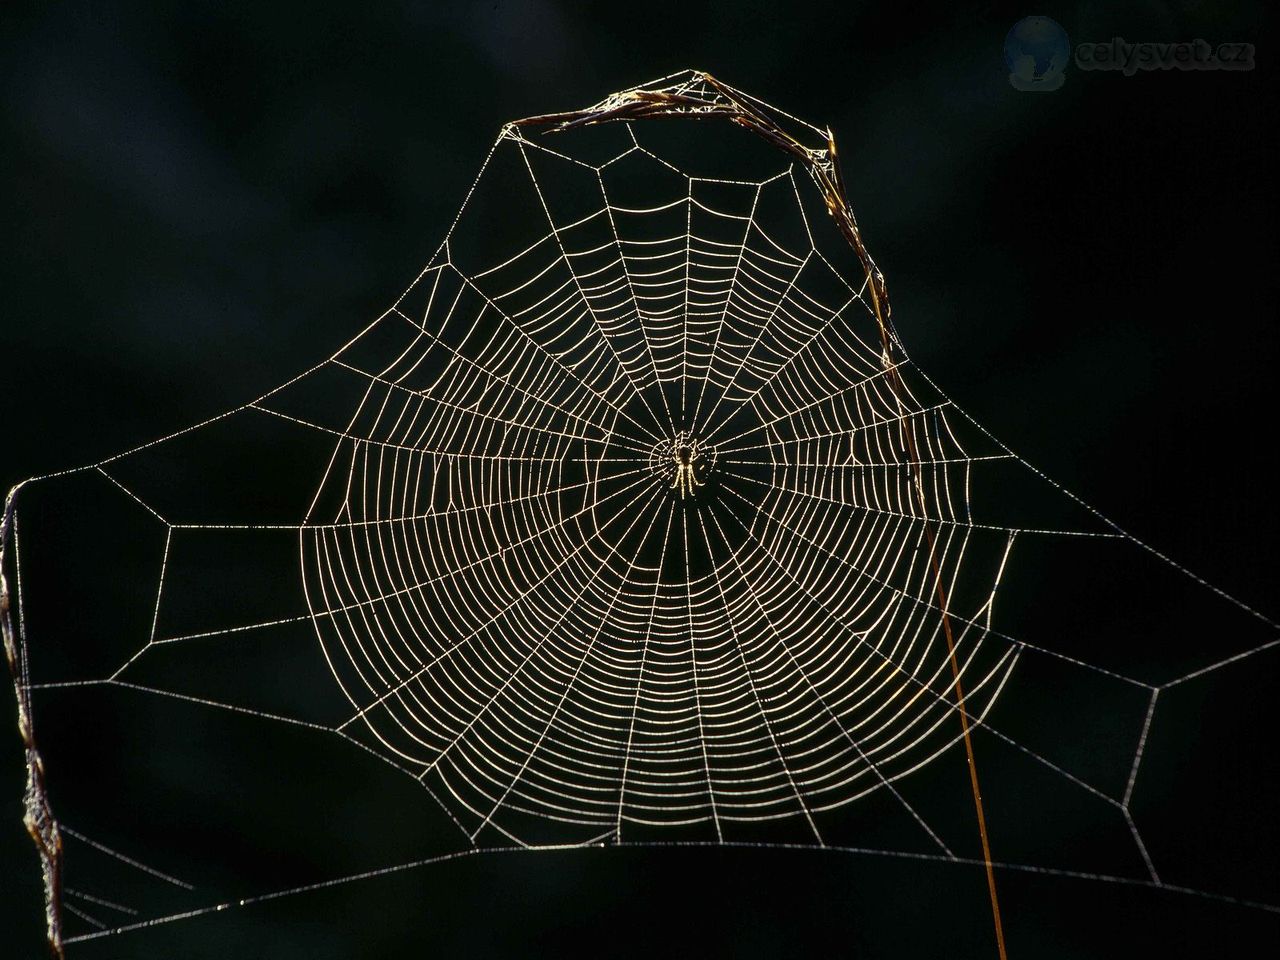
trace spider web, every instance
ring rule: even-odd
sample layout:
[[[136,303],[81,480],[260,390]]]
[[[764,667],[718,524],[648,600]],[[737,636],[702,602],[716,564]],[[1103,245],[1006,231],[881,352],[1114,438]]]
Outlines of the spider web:
[[[911,362],[887,315],[886,291],[852,224],[831,220],[831,135],[693,71],[612,96],[583,117],[504,127],[436,256],[393,306],[325,361],[243,407],[89,467],[28,481],[8,501],[4,569],[15,584],[9,647],[29,764],[28,821],[42,851],[54,943],[85,941],[487,850],[645,844],[804,845],[980,865],[967,782],[949,762],[965,744],[997,804],[995,855],[1000,868],[1162,888],[1272,910],[1276,891],[1233,888],[1212,865],[1180,863],[1162,797],[1144,796],[1140,774],[1162,703],[1276,645],[1275,624],[1128,534],[996,440]],[[271,779],[282,752],[316,752],[357,779],[392,777],[423,832],[387,841],[283,872],[269,894],[245,886],[252,848],[203,875],[190,842],[129,835],[131,794],[74,782],[91,749],[156,741],[156,731],[192,723],[193,739],[232,719],[271,745],[260,754],[207,750],[211,767]],[[674,99],[680,116],[708,121],[729,105],[784,122],[817,146],[776,148],[727,125],[644,122],[656,95]],[[1150,581],[1182,581],[1177,608],[1133,613]],[[166,784],[176,826],[191,814],[188,792]],[[1081,852],[1066,839],[1082,829],[1101,839]],[[228,825],[258,809],[251,798],[224,815]],[[85,713],[106,721],[94,731],[73,722]]]

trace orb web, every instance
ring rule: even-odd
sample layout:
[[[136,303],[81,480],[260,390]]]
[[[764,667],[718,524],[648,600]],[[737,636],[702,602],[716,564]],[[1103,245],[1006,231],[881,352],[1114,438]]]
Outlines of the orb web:
[[[616,94],[588,109],[504,126],[435,257],[394,305],[329,358],[240,409],[96,464],[32,482],[8,501],[4,571],[17,586],[5,633],[29,758],[28,816],[42,852],[54,945],[87,941],[261,900],[231,882],[232,899],[209,901],[209,885],[149,864],[152,853],[194,867],[202,858],[174,834],[117,848],[71,825],[84,810],[128,837],[108,791],[66,789],[51,807],[32,719],[68,695],[105,698],[125,716],[117,736],[148,736],[178,708],[254,724],[270,755],[236,760],[244,776],[274,776],[279,738],[306,733],[412,787],[402,815],[446,825],[406,863],[399,838],[387,849],[288,874],[270,896],[314,890],[478,850],[661,843],[800,844],[994,867],[984,826],[978,850],[968,783],[930,762],[959,752],[1010,796],[995,830],[998,867],[1246,900],[1269,895],[1165,881],[1134,811],[1145,802],[1139,775],[1160,696],[1274,649],[1275,624],[1125,532],[997,441],[911,362],[889,315],[887,291],[848,208],[831,135],[695,71]],[[1160,629],[1104,646],[1083,596],[1134,598],[1136,560],[1187,583],[1181,640]],[[82,648],[47,655],[61,610],[122,611]],[[105,524],[127,508],[130,533],[93,535],[74,557],[57,550],[57,522]],[[127,905],[105,872],[63,883],[65,851],[134,876]],[[1030,599],[1002,623],[997,606],[1010,577]],[[1081,822],[1108,839],[1076,860],[1070,837]],[[1089,722],[1108,730],[1083,758],[1069,749]],[[1220,622],[1224,611],[1237,619],[1211,644],[1190,624]],[[1082,586],[1063,603],[1043,592],[1068,573]],[[33,499],[45,483],[73,485],[64,502]],[[70,598],[54,603],[38,584],[56,578]],[[153,577],[144,610],[130,581]],[[63,747],[54,723],[43,753]]]
[[[503,214],[535,223],[538,238],[475,269],[456,263],[449,243],[384,321],[398,341],[381,366],[346,364],[367,386],[340,439],[303,533],[302,558],[312,614],[334,672],[376,742],[450,801],[471,834],[527,813],[625,835],[625,824],[712,823],[797,816],[821,839],[814,815],[882,787],[956,736],[944,690],[948,664],[921,519],[946,527],[939,549],[944,579],[955,580],[965,557],[969,461],[944,403],[893,390],[863,282],[850,282],[812,243],[796,170],[787,164],[759,182],[711,180],[676,169],[628,129],[621,153],[592,165],[509,126],[487,167],[514,167],[516,181],[502,180]],[[961,651],[979,704],[990,698],[1010,662],[1009,644],[983,657],[982,609],[970,609]],[[920,437],[921,496],[902,440],[907,419]],[[662,183],[642,207],[622,195],[638,178]],[[463,213],[453,235],[488,227]],[[997,563],[979,574],[993,590]]]

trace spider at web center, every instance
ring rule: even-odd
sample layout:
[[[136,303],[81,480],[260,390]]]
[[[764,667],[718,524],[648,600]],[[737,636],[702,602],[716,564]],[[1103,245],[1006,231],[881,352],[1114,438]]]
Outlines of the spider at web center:
[[[705,477],[713,459],[713,454],[709,447],[686,431],[681,431],[673,438],[665,455],[667,462],[665,469],[670,478],[670,489],[682,499],[690,498],[705,484]]]

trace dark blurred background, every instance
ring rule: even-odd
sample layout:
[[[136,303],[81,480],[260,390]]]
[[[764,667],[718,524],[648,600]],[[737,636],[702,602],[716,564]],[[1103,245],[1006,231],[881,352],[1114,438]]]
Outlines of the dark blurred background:
[[[607,92],[694,66],[838,133],[851,202],[893,294],[898,327],[914,359],[999,438],[1140,537],[1274,616],[1275,548],[1276,85],[1262,3],[957,4],[930,16],[902,4],[579,4],[505,1],[474,4],[10,4],[0,32],[7,253],[3,265],[0,483],[89,462],[240,404],[324,358],[394,299],[433,253],[500,124],[509,119],[594,102]],[[985,908],[981,874],[938,868],[725,852],[654,857],[613,853],[509,864],[494,858],[448,868],[384,897],[386,915],[360,921],[386,931],[370,954],[418,950],[448,956],[658,953],[666,955],[799,956],[829,954],[993,956],[985,923],[952,923]],[[1214,944],[1224,928],[1275,939],[1279,924],[1197,903],[1194,923],[1183,902],[1049,882],[1008,907],[1013,956],[1106,956],[1098,931],[1120,930],[1171,955]],[[1000,50],[1009,26],[1028,13],[1054,17],[1075,41],[1110,39],[1252,41],[1259,66],[1250,73],[1083,73],[1069,66],[1062,90],[1031,95],[1011,88]],[[21,826],[22,759],[16,734],[0,740],[0,953],[39,957],[42,929],[37,864]],[[236,955],[320,956],[325,906],[288,906]],[[102,956],[156,956],[157,944],[122,937]]]

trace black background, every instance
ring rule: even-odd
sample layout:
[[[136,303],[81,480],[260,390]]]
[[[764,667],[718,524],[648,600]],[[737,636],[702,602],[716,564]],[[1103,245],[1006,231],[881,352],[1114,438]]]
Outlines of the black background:
[[[18,5],[6,11],[2,43],[5,209],[1,483],[91,461],[242,403],[325,357],[393,299],[434,251],[498,126],[507,119],[594,102],[605,93],[693,65],[838,132],[851,201],[893,294],[898,327],[914,359],[999,438],[1139,536],[1266,612],[1275,613],[1274,396],[1276,288],[1274,78],[1259,4],[1166,3],[954,6],[928,17],[902,4],[615,4],[599,9],[532,1],[461,6],[405,3],[321,8],[314,4]],[[748,956],[938,953],[993,957],[980,872],[714,850],[670,855],[550,855],[536,865],[484,858],[385,893],[385,915],[337,921],[381,930],[369,952],[430,951],[439,955],[556,955],[568,950]],[[1100,956],[1148,945],[1169,955],[1213,948],[1219,937],[1277,936],[1278,923],[1235,912],[1160,897],[1093,891],[1062,881],[1006,903],[1013,956]],[[1013,21],[1036,12],[1055,17],[1075,41],[1109,39],[1254,41],[1260,66],[1251,73],[1086,74],[1069,67],[1066,86],[1051,94],[1020,94],[1007,83],[1000,45]],[[21,759],[16,734],[3,745],[0,952],[40,955],[41,915],[37,866],[20,824]],[[264,957],[322,954],[327,903],[309,902],[262,913],[255,945]],[[155,955],[156,944],[121,937],[112,956]],[[1252,782],[1252,811],[1265,817],[1268,782]],[[1260,713],[1260,748],[1273,744],[1275,721]]]

